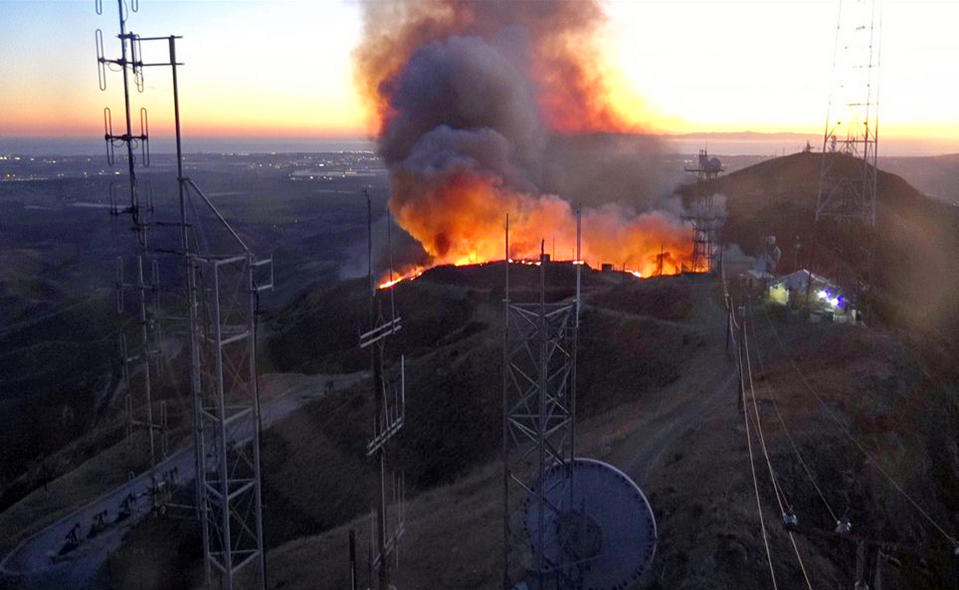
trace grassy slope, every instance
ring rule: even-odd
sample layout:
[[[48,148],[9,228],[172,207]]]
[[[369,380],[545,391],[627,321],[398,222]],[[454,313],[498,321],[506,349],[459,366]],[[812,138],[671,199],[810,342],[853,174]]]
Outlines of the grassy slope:
[[[452,278],[442,271],[435,283],[429,275],[398,290],[397,305],[404,313],[403,346],[420,354],[407,356],[407,423],[399,438],[397,458],[405,471],[408,485],[417,490],[448,484],[496,455],[500,443],[502,335],[499,306],[489,302],[499,297],[487,289],[472,288],[489,269],[466,269],[461,284],[451,284]],[[272,498],[266,516],[269,544],[277,544],[303,534],[314,534],[365,512],[369,508],[373,470],[365,456],[363,443],[369,436],[370,388],[367,381],[333,398],[318,400],[270,429],[265,439],[265,476],[268,498]],[[584,313],[581,340],[586,355],[580,359],[579,394],[581,415],[589,416],[604,411],[678,378],[680,360],[702,343],[695,330],[678,323],[591,306]],[[353,307],[355,299],[345,287],[301,298],[301,306],[285,311],[310,322],[314,313],[343,317],[338,306]],[[328,342],[311,346],[319,359],[343,358]],[[634,290],[655,288],[655,282],[630,287],[613,285],[613,291],[626,298],[635,297]],[[313,482],[331,482],[325,502],[316,502]],[[592,277],[586,283],[596,292],[609,290],[610,284]],[[679,289],[677,310],[688,310],[688,292]],[[288,331],[274,340],[286,346],[292,337]],[[536,274],[515,276],[519,283]],[[314,336],[340,342],[339,336]],[[344,320],[333,327],[352,325]]]
[[[585,314],[581,355],[579,453],[611,461],[639,481],[654,505],[662,537],[653,570],[642,586],[654,588],[766,588],[768,581],[744,439],[742,416],[732,398],[710,396],[732,368],[724,356],[722,325],[709,283],[684,279],[641,282],[633,289],[611,285],[591,291],[589,301],[603,300],[616,310],[592,308]],[[465,322],[485,323],[489,329],[467,335],[409,363],[408,424],[401,439],[401,459],[413,489],[396,582],[402,587],[494,588],[498,581],[501,535],[501,470],[495,456],[499,438],[497,307],[479,302]],[[959,502],[955,441],[946,436],[959,422],[950,387],[891,332],[834,325],[813,326],[781,318],[771,319],[802,370],[883,467],[951,531],[950,512]],[[369,407],[367,386],[361,383],[331,399],[320,399],[272,427],[265,438],[266,517],[271,588],[339,588],[347,581],[346,538],[349,527],[357,529],[361,556],[367,543],[370,469],[362,450]],[[778,348],[767,325],[756,321],[759,406],[773,462],[804,526],[828,532],[833,523],[794,460],[769,404],[776,399],[796,441],[837,511],[849,506],[856,530],[917,546],[928,558],[924,566],[905,558],[900,569],[886,568],[887,587],[952,588],[941,542],[822,413]],[[815,587],[849,585],[855,557],[848,545],[833,540],[800,538],[800,548]],[[800,573],[781,529],[763,463],[756,464],[777,575],[789,587],[801,585]],[[628,303],[661,297],[664,291],[689,304],[689,316],[668,321],[623,311]],[[151,571],[180,567],[180,555],[169,551],[144,565]],[[644,447],[678,420],[679,425],[655,454]],[[452,286],[445,296],[485,298]],[[681,421],[688,408],[700,408],[692,421]],[[128,555],[144,556],[132,538]],[[435,285],[413,283],[411,288],[436,289]]]
[[[744,439],[743,416],[731,397],[694,426],[686,428],[647,472],[629,467],[638,442],[651,435],[675,398],[702,396],[712,373],[723,373],[721,324],[717,323],[706,347],[684,357],[690,369],[683,378],[581,421],[581,454],[606,458],[642,482],[659,519],[661,540],[653,572],[642,585],[649,588],[767,588],[769,583]],[[953,385],[937,385],[915,356],[889,332],[834,325],[817,327],[773,317],[772,322],[812,384],[887,472],[951,531],[959,525],[953,516],[959,493],[955,443],[942,435],[959,425],[959,409],[954,401],[945,402]],[[837,512],[847,508],[858,532],[915,546],[926,556],[925,566],[905,555],[900,566],[884,569],[886,588],[951,588],[957,583],[949,549],[828,418],[802,384],[760,315],[756,321],[756,337],[759,409],[774,466],[806,529],[828,531],[835,526],[797,462],[770,405],[775,398],[796,443]],[[500,466],[493,461],[472,469],[452,483],[423,491],[411,502],[397,583],[402,587],[497,588],[500,553]],[[322,571],[322,588],[334,588],[346,581],[345,541],[348,527],[356,528],[363,548],[369,525],[363,517],[315,537],[295,540],[271,552],[272,588],[315,588]],[[812,536],[799,538],[799,547],[815,587],[850,586],[855,559],[850,543]],[[783,533],[758,445],[754,439],[759,484],[779,583],[795,588],[803,584],[788,538]]]
[[[900,177],[880,170],[878,174],[878,197],[877,228],[871,236],[876,248],[871,281],[875,286],[870,296],[879,314],[895,325],[939,339],[954,348],[959,327],[959,306],[954,305],[959,278],[959,209],[924,196]],[[869,235],[857,229],[823,222],[813,228],[821,154],[801,153],[762,162],[722,177],[704,187],[686,187],[687,197],[699,190],[726,194],[729,220],[723,232],[726,241],[739,244],[748,252],[757,252],[765,235],[775,235],[784,253],[779,272],[793,271],[796,259],[795,245],[797,238],[802,245],[798,264],[839,279],[866,278],[868,262],[864,245]],[[840,167],[850,168],[852,161],[842,161]]]
[[[496,269],[465,269],[465,281],[457,282],[454,271],[401,286],[397,295],[424,306],[405,305],[407,350],[437,349],[410,363],[409,423],[401,441],[401,459],[416,489],[398,581],[405,586],[494,587],[499,549],[499,468],[493,460],[498,428],[498,293],[480,287],[496,283],[482,275]],[[827,400],[889,471],[951,528],[947,511],[956,507],[956,442],[946,436],[959,422],[948,381],[903,344],[906,337],[876,329],[864,331],[842,326],[816,327],[785,323],[778,325]],[[650,301],[672,301],[671,279],[642,283],[643,294],[620,292],[600,279],[587,301],[608,310],[587,313],[581,358],[581,406],[595,414],[581,425],[582,453],[628,463],[640,441],[676,399],[707,395],[714,378],[729,369],[721,364],[721,329],[698,299],[686,320]],[[742,416],[731,402],[681,433],[638,479],[643,481],[660,518],[662,537],[656,573],[646,584],[655,587],[764,587],[768,585],[743,440]],[[270,552],[271,588],[333,587],[345,577],[345,528],[353,524],[364,542],[369,466],[362,459],[363,417],[370,414],[363,385],[336,400],[323,400],[273,428],[267,437],[268,534],[271,544],[341,525],[319,535],[291,540]],[[857,528],[918,544],[939,556],[942,546],[837,429],[829,433],[821,413],[785,360],[773,353],[774,342],[760,330],[761,350],[768,354],[767,380],[760,386],[760,406],[773,459],[802,514],[802,522],[828,528],[829,523],[790,457],[788,443],[772,421],[769,396],[776,395],[805,457],[825,482],[853,481],[830,491],[848,500]],[[338,351],[353,344],[366,312],[356,287],[334,286],[300,299],[278,315],[279,336],[270,348],[275,360],[294,353],[305,370],[363,366],[365,357]],[[787,206],[808,211],[811,182],[776,182],[776,175],[800,174],[813,179],[816,162],[804,156],[763,163],[770,167],[726,182],[733,231],[738,225],[743,245],[765,234],[764,223],[786,236],[794,228],[788,215],[780,228],[773,223]],[[812,578],[826,586],[848,585],[853,555],[831,542],[801,540]],[[904,239],[929,246],[945,234],[950,218],[925,235],[910,224],[939,211],[900,188],[899,222],[910,221]],[[799,583],[786,538],[772,525],[777,571]],[[904,565],[903,584],[937,587],[916,566]],[[768,484],[760,480],[768,520],[777,521]],[[896,187],[900,178],[881,176],[881,185]],[[295,320],[303,320],[312,327],[297,334]],[[938,587],[949,587],[955,581],[944,577]],[[703,326],[711,326],[703,347]]]

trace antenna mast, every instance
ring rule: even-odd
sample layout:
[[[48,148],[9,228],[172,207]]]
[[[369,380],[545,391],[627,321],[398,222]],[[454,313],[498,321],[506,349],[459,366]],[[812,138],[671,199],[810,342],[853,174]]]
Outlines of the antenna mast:
[[[368,186],[363,191],[367,201],[368,223],[368,246],[369,330],[360,336],[360,348],[370,348],[372,375],[372,391],[375,409],[372,436],[367,445],[367,457],[375,457],[379,473],[376,495],[376,504],[371,510],[371,525],[373,529],[370,541],[370,588],[374,587],[372,576],[375,571],[377,576],[376,590],[390,590],[390,558],[394,557],[398,566],[398,543],[405,530],[405,477],[391,465],[391,442],[403,426],[405,413],[405,356],[400,355],[399,370],[388,376],[385,365],[386,338],[399,332],[402,326],[401,317],[396,315],[393,279],[390,220],[388,215],[388,245],[390,266],[388,287],[379,289],[374,272],[372,214],[372,193]],[[388,288],[389,293],[388,310],[384,310],[382,296]],[[392,503],[387,499],[392,494]]]
[[[725,218],[716,212],[714,204],[714,196],[709,183],[716,179],[725,168],[718,158],[709,158],[707,149],[701,149],[696,162],[684,164],[684,171],[696,174],[697,180],[696,185],[697,193],[692,204],[692,214],[683,216],[682,220],[690,222],[693,228],[693,255],[688,271],[696,273],[710,273],[713,269],[713,260],[716,254],[716,235]],[[662,257],[659,261],[660,275],[662,266]]]
[[[876,223],[876,207],[878,136],[878,99],[881,31],[881,0],[839,0],[831,89],[827,110],[816,212],[816,221],[829,218],[845,221],[858,221],[873,228]]]
[[[143,66],[140,36],[126,30],[129,10],[138,11],[138,2],[134,1],[128,10],[124,2],[118,0],[120,56],[114,59],[106,58],[102,29],[95,32],[98,69],[98,84],[101,92],[107,89],[107,71],[110,66],[119,67],[122,73],[124,106],[121,133],[114,133],[111,108],[103,109],[104,133],[107,161],[111,166],[115,164],[117,147],[126,156],[127,164],[128,196],[121,199],[115,184],[110,187],[110,214],[116,220],[125,215],[131,216],[135,254],[132,260],[124,256],[117,256],[115,285],[117,312],[123,314],[126,308],[126,293],[133,291],[135,295],[137,333],[131,346],[125,333],[119,336],[119,352],[125,393],[126,431],[128,444],[133,445],[134,429],[146,428],[151,474],[166,453],[165,444],[158,454],[156,435],[165,426],[154,419],[153,396],[154,380],[159,370],[159,266],[150,237],[154,209],[149,184],[140,182],[137,173],[137,151],[142,167],[148,167],[150,162],[148,116],[145,107],[139,110],[140,134],[134,134],[131,101],[130,76],[138,92],[143,92]],[[97,14],[102,14],[102,1],[96,1]]]
[[[125,361],[140,359],[145,382],[147,425],[150,432],[151,474],[157,466],[150,392],[150,361],[158,357],[157,319],[161,312],[158,254],[172,255],[182,266],[181,297],[162,307],[180,307],[180,316],[186,316],[190,347],[190,380],[193,405],[194,459],[196,494],[192,509],[202,525],[206,582],[213,585],[215,573],[221,588],[232,590],[240,570],[255,569],[252,578],[256,588],[266,588],[262,522],[260,451],[261,414],[256,363],[257,319],[260,293],[274,288],[272,258],[259,259],[194,181],[184,174],[177,74],[176,43],[179,36],[142,37],[127,30],[128,9],[125,0],[117,0],[120,26],[121,57],[108,60],[104,55],[102,30],[96,33],[99,86],[104,91],[108,66],[120,66],[124,80],[125,133],[114,134],[110,109],[103,110],[108,161],[113,165],[116,146],[126,147],[130,190],[129,205],[121,207],[111,190],[112,215],[131,214],[137,241],[136,284],[123,282],[123,263],[117,265],[118,307],[122,309],[123,289],[136,288],[139,298],[143,352],[131,358],[121,340]],[[166,221],[153,218],[152,198],[143,199],[136,175],[134,147],[139,147],[144,165],[149,164],[149,135],[146,110],[140,109],[140,135],[132,134],[129,77],[132,73],[138,91],[143,91],[143,68],[168,66],[171,70],[177,165],[177,217]],[[167,60],[144,63],[143,42],[166,44]],[[152,282],[145,282],[144,267],[152,269]],[[138,11],[138,0],[130,0],[130,11]],[[102,0],[95,1],[97,13],[102,14]],[[165,425],[165,406],[161,406],[161,425]]]
[[[559,549],[549,545],[548,532],[552,526],[574,528],[566,532],[573,534],[577,525],[568,518],[574,513],[573,476],[575,408],[575,364],[581,288],[581,214],[577,209],[576,297],[573,301],[546,303],[545,274],[548,260],[542,247],[539,264],[539,302],[515,303],[510,298],[509,268],[510,261],[508,216],[505,231],[505,316],[503,393],[504,525],[503,589],[509,590],[525,579],[533,588],[544,589],[548,582],[559,587],[575,587],[589,556],[585,556],[576,542]],[[522,514],[518,499],[526,495],[525,515],[535,524],[528,528],[514,519]],[[548,475],[559,473],[559,483],[547,485]],[[523,529],[534,532],[527,539]]]

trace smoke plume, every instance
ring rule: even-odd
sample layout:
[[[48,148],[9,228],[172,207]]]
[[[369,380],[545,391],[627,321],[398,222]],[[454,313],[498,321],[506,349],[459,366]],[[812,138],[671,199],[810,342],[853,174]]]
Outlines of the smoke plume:
[[[433,264],[479,262],[503,258],[503,221],[510,214],[512,258],[534,257],[544,238],[560,259],[574,256],[576,215],[569,199],[589,207],[583,210],[584,256],[591,265],[607,262],[647,275],[656,271],[662,257],[662,272],[677,273],[691,248],[679,217],[656,207],[655,199],[661,184],[650,159],[659,153],[656,141],[648,137],[640,141],[631,135],[644,130],[613,105],[605,65],[595,39],[606,18],[596,1],[416,0],[389,2],[374,0],[364,3],[365,37],[355,55],[358,86],[378,118],[379,151],[390,171],[392,190],[389,205],[398,223],[423,246]]]

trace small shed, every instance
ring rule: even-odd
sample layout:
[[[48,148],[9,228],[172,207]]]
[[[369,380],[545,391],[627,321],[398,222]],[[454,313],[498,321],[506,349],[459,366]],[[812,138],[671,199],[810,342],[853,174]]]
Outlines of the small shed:
[[[837,319],[850,313],[850,303],[840,288],[832,281],[825,277],[816,274],[806,269],[802,269],[790,274],[775,278],[768,283],[767,297],[770,302],[785,306],[798,307],[808,307],[811,313],[820,313]]]

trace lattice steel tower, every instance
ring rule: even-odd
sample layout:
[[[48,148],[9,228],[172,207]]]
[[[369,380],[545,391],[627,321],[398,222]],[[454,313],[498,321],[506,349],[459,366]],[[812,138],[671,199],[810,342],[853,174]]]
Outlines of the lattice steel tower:
[[[100,88],[105,88],[107,66],[118,66],[124,74],[125,133],[113,134],[110,109],[105,109],[104,117],[108,159],[112,164],[115,145],[123,145],[127,153],[130,190],[129,205],[121,206],[114,197],[111,213],[132,215],[137,242],[136,284],[124,283],[123,265],[118,266],[118,289],[137,289],[144,354],[133,356],[145,365],[147,423],[151,434],[151,451],[154,445],[149,362],[158,355],[157,319],[161,313],[178,320],[189,343],[196,491],[193,509],[201,522],[207,584],[218,582],[223,589],[233,590],[243,570],[243,579],[258,588],[265,588],[260,461],[259,455],[261,418],[256,363],[257,316],[260,293],[273,288],[273,259],[258,259],[244,240],[191,178],[184,174],[177,73],[176,46],[177,36],[143,37],[127,30],[128,9],[125,0],[117,0],[120,23],[121,58],[105,59],[102,32],[96,31]],[[139,136],[131,132],[129,76],[133,76],[138,89],[143,89],[143,69],[149,67],[170,67],[176,147],[177,195],[166,212],[176,211],[175,217],[164,220],[154,215],[153,199],[144,199],[135,172],[134,148],[139,146],[144,164],[149,162],[146,109],[140,109],[141,129]],[[161,292],[157,258],[160,254],[177,259],[182,272]],[[151,42],[165,44],[167,59],[144,63],[142,45]],[[129,10],[137,11],[138,1],[131,0]],[[96,1],[97,12],[102,14],[102,2]],[[145,280],[146,269],[150,269],[152,280]]]
[[[684,171],[697,174],[696,188],[698,193],[691,204],[690,214],[683,216],[683,220],[690,222],[693,228],[693,251],[692,258],[688,272],[707,273],[712,271],[713,261],[717,251],[716,236],[725,219],[715,207],[714,193],[709,183],[717,178],[725,169],[719,158],[709,158],[707,149],[701,149],[696,161],[684,163]]]
[[[881,0],[840,0],[836,31],[832,80],[827,111],[816,213],[816,222],[827,217],[845,221],[858,221],[869,226],[876,226],[876,192],[878,141],[878,105],[881,23]]]
[[[577,538],[578,524],[569,520],[576,510],[571,504],[573,496],[573,465],[575,441],[576,357],[581,285],[581,221],[577,210],[576,290],[575,299],[547,304],[545,292],[546,255],[542,251],[539,266],[539,301],[534,303],[514,303],[510,298],[509,267],[509,218],[506,222],[504,371],[503,378],[503,474],[504,528],[503,589],[510,590],[523,579],[537,589],[574,587],[584,558],[575,539],[562,547],[551,546],[546,531],[557,527]],[[553,487],[546,489],[547,474],[559,470],[564,474]],[[525,507],[521,511],[518,499],[524,496]],[[555,486],[563,487],[557,497]]]
[[[265,588],[260,461],[260,408],[256,368],[257,302],[259,292],[272,288],[272,259],[257,260],[245,243],[224,221],[223,226],[233,237],[232,250],[191,254],[188,269],[192,282],[191,319],[194,324],[192,372],[197,416],[196,444],[199,451],[198,486],[208,584],[213,581],[213,574],[218,572],[221,587],[227,590],[234,588],[239,571],[252,568],[255,587]],[[190,179],[183,182],[214,211],[213,206]]]

